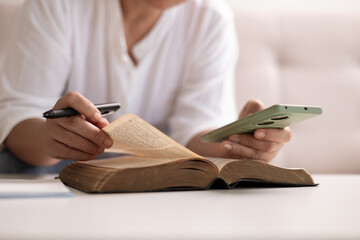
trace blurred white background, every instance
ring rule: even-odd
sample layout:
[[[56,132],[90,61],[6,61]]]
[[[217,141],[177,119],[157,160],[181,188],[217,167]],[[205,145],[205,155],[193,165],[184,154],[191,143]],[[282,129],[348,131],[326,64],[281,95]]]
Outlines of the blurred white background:
[[[251,98],[260,99],[267,106],[280,103],[318,105],[323,107],[323,116],[302,122],[292,126],[293,138],[273,163],[279,165],[289,167],[304,167],[312,173],[360,173],[360,12],[360,1],[354,0],[226,0],[234,11],[239,45],[239,58],[236,70],[236,101],[239,110],[246,101]],[[0,69],[2,64],[7,39],[15,16],[22,4],[23,0],[0,0]]]

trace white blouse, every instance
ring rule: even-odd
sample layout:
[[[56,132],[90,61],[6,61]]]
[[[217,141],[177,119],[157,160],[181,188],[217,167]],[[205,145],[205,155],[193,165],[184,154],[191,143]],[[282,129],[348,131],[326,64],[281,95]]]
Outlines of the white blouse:
[[[237,53],[233,15],[229,7],[222,0],[189,0],[165,11],[151,31],[133,47],[133,52],[139,64],[134,65],[127,53],[127,47],[123,31],[122,12],[118,0],[81,0],[47,1],[32,0],[26,2],[15,24],[9,45],[0,81],[0,144],[2,144],[13,127],[20,122],[29,118],[41,118],[43,112],[51,108],[61,96],[70,91],[78,91],[94,103],[119,102],[123,107],[109,119],[111,121],[126,113],[132,113],[141,117],[183,145],[201,131],[219,126],[234,120],[236,116],[233,95],[233,76]]]

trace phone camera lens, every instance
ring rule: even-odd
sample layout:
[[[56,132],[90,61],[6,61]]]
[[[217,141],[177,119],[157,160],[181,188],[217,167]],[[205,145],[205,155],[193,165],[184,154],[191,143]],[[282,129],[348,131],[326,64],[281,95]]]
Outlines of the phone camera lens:
[[[271,120],[277,121],[278,120],[283,120],[289,118],[288,116],[279,116],[271,118]]]
[[[274,121],[263,121],[265,122],[261,122],[256,125],[269,125],[274,123]]]

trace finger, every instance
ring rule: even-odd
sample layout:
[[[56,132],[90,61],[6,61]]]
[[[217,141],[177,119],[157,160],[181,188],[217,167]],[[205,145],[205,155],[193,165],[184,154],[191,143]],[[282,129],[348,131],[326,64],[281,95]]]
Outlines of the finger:
[[[74,149],[76,149],[89,154],[92,155],[98,155],[104,152],[104,147],[100,146],[77,134],[61,127],[61,126],[56,127],[58,128],[53,128],[53,130],[51,133],[51,137],[58,142],[62,143]]]
[[[59,142],[54,139],[51,139],[52,143],[48,145],[51,146],[49,150],[51,156],[60,159],[69,159],[83,161],[95,159],[96,156],[94,155],[89,154],[76,149],[74,149],[64,144]]]
[[[275,128],[259,129],[255,130],[254,134],[255,138],[268,141],[283,143],[286,143],[290,141],[291,139],[291,131],[290,127],[286,127],[283,129],[273,129]]]
[[[107,126],[108,124],[109,126],[109,123],[107,119],[106,118],[102,118],[99,122],[93,123],[94,125],[100,129],[101,129]]]
[[[260,140],[256,138],[251,134],[240,134],[238,135],[234,135],[230,136],[228,140],[232,142],[240,144],[259,151],[266,152],[276,152],[280,150],[283,147],[284,143],[270,141],[264,140]]]
[[[265,152],[250,148],[246,146],[228,141],[224,141],[223,143],[222,141],[221,147],[226,155],[233,158],[244,158],[248,159],[261,160],[266,162],[270,162],[277,154],[279,152]]]
[[[80,117],[74,116],[72,117],[58,119],[57,123],[62,127],[81,136],[82,136],[92,142],[100,146],[104,146],[105,148],[109,148],[113,145],[113,141],[110,136],[109,136],[103,131],[89,122],[82,118]]]
[[[86,117],[89,121],[94,122],[99,122],[102,118],[100,111],[96,108],[92,102],[83,96],[79,93],[75,91],[73,91],[68,93],[58,100],[59,101],[55,104],[54,109],[65,108],[70,107],[74,109],[78,112]]]
[[[240,113],[239,118],[239,119],[247,116],[264,109],[264,105],[258,100],[252,99],[254,100],[249,100],[245,105]]]

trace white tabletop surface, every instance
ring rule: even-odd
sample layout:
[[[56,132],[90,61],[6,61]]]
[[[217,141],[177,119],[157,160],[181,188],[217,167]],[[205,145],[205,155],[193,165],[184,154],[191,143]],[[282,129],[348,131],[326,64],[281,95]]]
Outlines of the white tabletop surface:
[[[313,179],[321,185],[315,187],[293,188],[250,188],[227,190],[190,191],[117,194],[86,194],[71,188],[74,193],[75,197],[48,198],[0,199],[0,239],[136,239],[319,239],[360,239],[360,175],[315,175]]]

